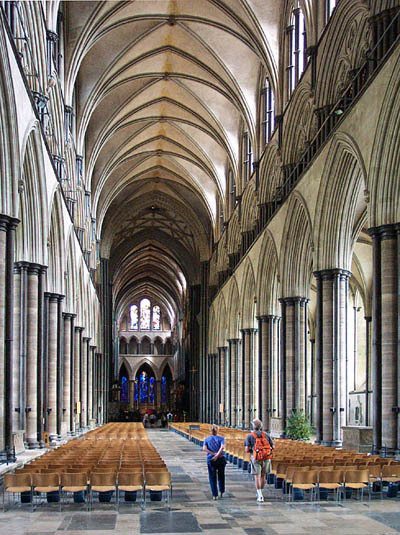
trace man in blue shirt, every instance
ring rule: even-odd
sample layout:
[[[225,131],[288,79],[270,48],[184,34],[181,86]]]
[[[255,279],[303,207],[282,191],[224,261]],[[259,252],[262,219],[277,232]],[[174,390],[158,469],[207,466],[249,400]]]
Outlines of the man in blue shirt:
[[[224,446],[224,437],[218,435],[218,428],[216,425],[212,425],[211,430],[211,435],[206,438],[203,443],[203,451],[207,452],[207,463],[209,476],[209,480],[213,498],[213,500],[218,500],[217,475],[218,477],[218,483],[221,499],[225,491],[225,469],[226,461],[223,454]]]

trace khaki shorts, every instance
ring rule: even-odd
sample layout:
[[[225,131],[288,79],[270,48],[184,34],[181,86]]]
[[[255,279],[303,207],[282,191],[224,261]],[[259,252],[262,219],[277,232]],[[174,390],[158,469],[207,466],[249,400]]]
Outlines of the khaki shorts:
[[[265,475],[269,473],[271,469],[271,460],[258,461],[251,457],[251,461],[250,459],[251,465],[252,473],[257,476],[261,475]]]

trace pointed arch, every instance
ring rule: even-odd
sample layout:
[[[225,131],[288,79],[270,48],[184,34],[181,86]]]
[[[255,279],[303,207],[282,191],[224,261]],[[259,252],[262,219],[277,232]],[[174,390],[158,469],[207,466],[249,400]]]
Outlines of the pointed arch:
[[[14,91],[13,82],[8,56],[7,40],[4,30],[4,25],[0,25],[0,113],[1,117],[0,126],[0,213],[13,216],[18,218],[18,191],[17,180],[20,175],[20,168],[17,119],[16,102]]]
[[[400,122],[400,70],[399,53],[397,53],[397,61],[388,84],[380,112],[373,148],[369,170],[368,185],[371,196],[371,206],[370,211],[371,217],[370,226],[374,227],[382,225],[395,223],[400,221],[400,182],[399,178],[400,160],[400,130],[398,126]]]
[[[240,308],[241,314],[241,328],[254,328],[254,323],[256,300],[256,286],[253,266],[251,261],[248,257],[241,288],[241,304]]]
[[[351,266],[354,243],[360,229],[355,230],[355,227],[359,227],[357,219],[362,218],[366,210],[366,205],[363,194],[366,180],[366,173],[360,150],[354,140],[348,135],[341,132],[334,137],[325,165],[319,190],[314,227],[314,242],[316,246],[315,257],[315,270],[341,268],[350,271]]]
[[[48,279],[48,289],[50,291],[64,295],[65,289],[64,273],[66,268],[64,227],[61,196],[58,188],[54,196],[53,205],[50,219],[49,240],[48,244],[49,248],[48,256],[49,260]]]
[[[25,260],[43,265],[47,265],[48,216],[44,164],[40,136],[39,127],[36,122],[32,128],[27,137],[23,160],[22,178],[19,199],[20,204],[19,213],[19,218],[21,222],[17,229],[16,236],[16,261]]]
[[[239,292],[235,274],[230,278],[230,284],[228,302],[228,315],[229,319],[228,326],[229,338],[239,338],[239,331],[240,309]]]
[[[267,229],[264,234],[260,254],[260,261],[258,265],[257,280],[257,303],[258,315],[278,315],[279,279],[279,265],[278,256],[275,243],[272,235]]]
[[[312,255],[313,251],[312,232],[310,217],[305,201],[299,193],[295,191],[291,196],[288,208],[283,235],[280,257],[280,269],[282,285],[281,288],[281,297],[307,297],[309,293],[312,270]]]

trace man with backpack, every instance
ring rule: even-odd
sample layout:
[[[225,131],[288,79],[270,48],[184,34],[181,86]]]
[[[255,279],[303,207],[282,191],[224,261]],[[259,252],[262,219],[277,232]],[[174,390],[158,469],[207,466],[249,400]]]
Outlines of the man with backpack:
[[[271,437],[262,430],[262,422],[258,419],[254,419],[252,423],[253,432],[247,435],[244,445],[245,445],[245,451],[251,453],[251,462],[252,472],[254,475],[257,494],[257,502],[263,502],[264,498],[262,492],[266,482],[266,475],[270,470],[274,445]]]

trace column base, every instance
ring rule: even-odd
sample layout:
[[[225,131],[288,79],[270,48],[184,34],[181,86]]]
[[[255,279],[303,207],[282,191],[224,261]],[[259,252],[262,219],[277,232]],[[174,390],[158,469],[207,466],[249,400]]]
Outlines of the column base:
[[[32,440],[28,439],[27,442],[27,449],[38,449],[39,447],[39,442],[36,440]]]
[[[45,444],[43,440],[40,440],[39,443],[39,447],[40,449],[44,449],[45,448]]]

